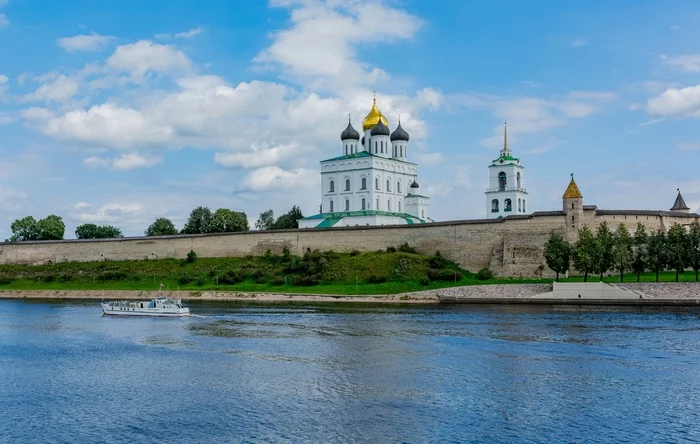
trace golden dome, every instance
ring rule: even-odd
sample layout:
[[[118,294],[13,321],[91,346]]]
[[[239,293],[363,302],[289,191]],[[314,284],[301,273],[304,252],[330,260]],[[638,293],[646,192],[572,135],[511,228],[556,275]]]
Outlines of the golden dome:
[[[383,116],[377,107],[376,102],[376,98],[374,98],[372,107],[370,111],[367,115],[362,122],[362,127],[364,131],[368,130],[374,127],[380,120],[388,127],[388,123],[387,119]]]

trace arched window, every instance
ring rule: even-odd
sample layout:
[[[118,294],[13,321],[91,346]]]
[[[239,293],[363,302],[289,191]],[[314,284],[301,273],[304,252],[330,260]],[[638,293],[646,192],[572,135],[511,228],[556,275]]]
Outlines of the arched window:
[[[505,191],[506,187],[507,180],[505,172],[500,172],[498,175],[498,181],[499,191]]]
[[[390,186],[390,181],[391,180],[387,179],[386,186],[386,191],[389,192],[391,191]]]
[[[330,212],[333,212],[334,210],[334,203],[331,199],[330,201]]]
[[[351,180],[347,179],[345,181],[345,191],[350,191],[350,181]]]
[[[375,189],[378,190],[380,189],[379,184],[379,179],[377,176],[375,179]]]
[[[401,182],[399,181],[397,181],[397,193],[401,193]]]
[[[375,141],[375,154],[379,153],[378,152],[378,143],[379,142]]]
[[[365,190],[366,188],[366,178],[363,177],[361,180],[361,190]]]
[[[387,211],[391,211],[391,201],[389,200],[387,200]]]
[[[492,207],[491,211],[494,212],[498,212],[499,210],[499,202],[497,199],[493,199],[491,203],[492,203]]]
[[[379,210],[380,208],[379,204],[379,200],[377,197],[376,206],[376,210]]]
[[[424,219],[425,219],[424,210],[422,210],[421,213],[421,218]]]
[[[521,187],[521,174],[522,173],[518,172],[516,178],[517,176],[517,188],[520,189]]]
[[[402,145],[399,147],[400,151],[400,157],[403,157],[403,145]]]
[[[512,211],[512,204],[511,199],[505,199],[504,204],[504,210],[505,212],[509,212]]]
[[[400,214],[401,210],[401,201],[398,201],[398,211]]]
[[[346,199],[345,202],[345,211],[350,211],[350,203],[349,199]]]
[[[573,211],[574,207],[574,203],[571,204],[571,208]]]
[[[523,201],[523,212],[526,212],[526,202],[524,198]]]
[[[329,192],[334,192],[334,182],[332,179],[329,184]]]
[[[361,203],[361,209],[364,210],[366,209],[366,202],[365,198],[362,198]]]

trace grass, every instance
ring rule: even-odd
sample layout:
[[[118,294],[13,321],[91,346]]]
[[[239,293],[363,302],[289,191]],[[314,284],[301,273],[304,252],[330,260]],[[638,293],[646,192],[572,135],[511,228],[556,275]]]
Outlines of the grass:
[[[465,285],[502,283],[548,282],[544,280],[521,279],[492,279],[485,281],[478,280],[475,275],[440,257],[419,255],[411,252],[389,252],[381,251],[368,253],[350,252],[342,253],[313,251],[301,257],[270,255],[240,258],[199,258],[192,262],[180,260],[79,262],[32,266],[26,265],[0,265],[0,290],[157,290],[162,282],[164,290],[265,292],[351,295],[392,294]],[[426,279],[429,274],[433,280]]]
[[[694,270],[687,270],[684,272],[679,274],[679,282],[696,282]],[[659,282],[675,282],[675,271],[664,271],[659,273]],[[640,282],[656,282],[656,274],[652,272],[647,272],[640,275]],[[608,283],[620,283],[620,276],[615,274],[609,275],[606,274],[603,279],[603,282]],[[624,274],[624,283],[637,283],[637,276],[633,273]],[[567,279],[560,279],[560,282],[584,282],[583,276],[571,276]],[[589,275],[588,282],[599,282],[599,275]]]

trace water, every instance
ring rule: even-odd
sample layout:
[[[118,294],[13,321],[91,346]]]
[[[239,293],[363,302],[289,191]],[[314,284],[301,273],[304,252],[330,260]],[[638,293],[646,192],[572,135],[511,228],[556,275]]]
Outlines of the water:
[[[96,302],[46,303],[0,300],[0,442],[326,442],[533,442],[580,443],[619,442],[700,442],[700,311],[689,309],[589,309],[499,306],[491,307],[409,308],[249,307],[233,305],[192,305],[192,311],[203,317],[168,319],[102,317]]]

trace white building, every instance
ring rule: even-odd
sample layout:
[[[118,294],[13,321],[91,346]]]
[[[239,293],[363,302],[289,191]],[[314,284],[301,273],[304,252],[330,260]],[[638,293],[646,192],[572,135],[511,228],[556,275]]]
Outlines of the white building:
[[[507,143],[507,126],[504,126],[504,147],[500,152],[500,156],[489,165],[489,187],[486,191],[486,211],[488,219],[503,217],[510,215],[521,215],[527,213],[528,201],[528,194],[524,186],[524,167],[520,164],[520,159],[513,157]]]
[[[416,181],[418,165],[407,160],[409,135],[402,127],[400,122],[394,131],[390,132],[387,120],[377,107],[375,98],[371,110],[362,123],[363,137],[354,129],[350,121],[341,135],[341,156],[321,161],[321,206],[319,214],[303,218],[299,222],[299,228],[327,228],[335,226],[389,225],[424,223],[430,221],[428,214],[429,198],[421,195]]]

